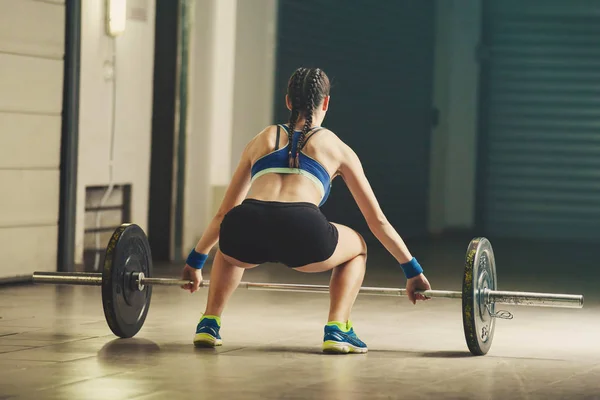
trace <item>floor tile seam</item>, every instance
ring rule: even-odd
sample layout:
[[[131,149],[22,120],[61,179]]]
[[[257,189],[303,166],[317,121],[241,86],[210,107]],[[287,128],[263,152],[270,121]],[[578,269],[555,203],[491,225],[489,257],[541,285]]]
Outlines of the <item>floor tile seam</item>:
[[[70,341],[66,342],[54,343],[46,345],[36,346],[30,347],[26,349],[23,349],[12,351],[1,353],[0,354],[7,354],[16,352],[21,351],[26,351],[38,349],[46,349],[53,346],[57,346],[75,343],[81,342],[87,340],[100,338],[105,336],[95,336],[91,337],[86,337],[81,339],[77,339]],[[28,360],[31,361],[44,361],[42,360]],[[11,360],[11,358],[7,358],[5,359]]]

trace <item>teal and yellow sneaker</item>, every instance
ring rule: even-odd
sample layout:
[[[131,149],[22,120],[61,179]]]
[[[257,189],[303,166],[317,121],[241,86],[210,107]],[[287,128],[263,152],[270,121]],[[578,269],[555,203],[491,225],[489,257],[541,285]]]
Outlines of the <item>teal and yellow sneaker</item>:
[[[325,326],[324,331],[323,352],[330,353],[340,353],[344,354],[349,353],[366,353],[368,350],[367,345],[358,338],[354,331],[350,321],[343,323],[344,322],[331,321]]]
[[[197,347],[213,347],[222,345],[222,340],[219,333],[221,322],[220,317],[216,316],[204,315],[200,320],[197,326],[193,343]]]

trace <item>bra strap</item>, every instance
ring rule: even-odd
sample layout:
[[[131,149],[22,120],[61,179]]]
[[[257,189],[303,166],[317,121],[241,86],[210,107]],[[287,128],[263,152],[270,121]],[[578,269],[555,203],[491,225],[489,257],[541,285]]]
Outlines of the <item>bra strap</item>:
[[[280,129],[281,129],[280,125],[277,125],[277,129],[276,142],[275,150],[277,150],[279,149],[280,133]]]
[[[310,134],[306,137],[304,142],[304,146],[306,146],[306,144],[309,140],[311,138],[315,135],[314,134],[323,129],[324,128],[319,127],[317,128],[311,132],[309,132]]]

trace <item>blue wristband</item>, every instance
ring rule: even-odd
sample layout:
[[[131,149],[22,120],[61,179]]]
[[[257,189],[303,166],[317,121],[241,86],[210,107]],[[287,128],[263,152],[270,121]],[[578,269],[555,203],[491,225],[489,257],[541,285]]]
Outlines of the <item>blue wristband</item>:
[[[193,248],[187,258],[186,263],[188,265],[193,268],[198,269],[202,269],[208,257],[208,255],[207,254],[203,254],[196,252],[195,248]]]
[[[419,275],[424,272],[422,268],[416,259],[414,257],[408,262],[400,265],[402,268],[404,272],[407,279],[409,279]]]

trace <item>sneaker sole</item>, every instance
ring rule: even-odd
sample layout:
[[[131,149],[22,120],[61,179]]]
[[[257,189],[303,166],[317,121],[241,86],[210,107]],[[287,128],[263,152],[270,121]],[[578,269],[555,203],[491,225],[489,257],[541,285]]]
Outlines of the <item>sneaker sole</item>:
[[[348,343],[331,341],[325,341],[323,344],[323,352],[328,353],[337,354],[360,353],[367,353],[369,349],[365,348],[357,347]]]
[[[193,342],[195,347],[212,347],[221,346],[222,344],[222,340],[216,338],[211,335],[204,333],[199,333],[201,334],[196,334],[196,335]]]

